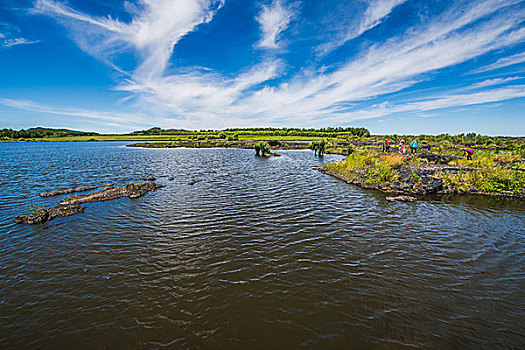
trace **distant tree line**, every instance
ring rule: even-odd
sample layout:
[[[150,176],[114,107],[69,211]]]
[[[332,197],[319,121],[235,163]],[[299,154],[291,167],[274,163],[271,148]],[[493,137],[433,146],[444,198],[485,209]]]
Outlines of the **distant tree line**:
[[[59,137],[78,136],[92,136],[99,134],[95,132],[84,132],[76,131],[61,129],[52,129],[36,128],[24,130],[25,129],[17,130],[9,129],[3,128],[5,129],[0,130],[0,138],[4,139],[41,138]]]
[[[135,131],[129,134],[136,135],[192,135],[196,134],[207,135],[218,135],[218,138],[226,138],[233,135],[256,136],[299,136],[322,137],[332,138],[341,137],[350,137],[354,136],[361,137],[366,137],[370,136],[369,130],[362,127],[358,128],[352,127],[332,127],[316,129],[314,128],[231,128],[220,131],[214,130],[205,130],[195,131],[180,129],[169,129],[165,130],[157,127],[146,130]]]

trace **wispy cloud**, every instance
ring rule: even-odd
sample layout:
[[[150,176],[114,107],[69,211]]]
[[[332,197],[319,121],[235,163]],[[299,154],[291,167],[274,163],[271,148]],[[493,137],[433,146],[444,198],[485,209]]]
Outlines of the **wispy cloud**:
[[[260,28],[262,37],[258,44],[259,47],[266,48],[278,48],[279,46],[278,42],[280,33],[284,31],[288,26],[294,15],[293,7],[283,5],[281,0],[273,0],[270,6],[263,6],[261,12],[256,19],[260,25]]]
[[[83,119],[89,119],[102,122],[111,122],[111,125],[149,125],[146,118],[142,115],[128,113],[124,113],[101,111],[97,111],[74,108],[60,108],[54,107],[28,100],[16,99],[0,98],[0,104],[13,108],[42,113],[49,114],[72,117],[77,117]]]
[[[335,38],[330,38],[330,41],[319,46],[316,50],[320,55],[324,55],[343,45],[347,42],[362,35],[364,33],[382,23],[385,18],[390,14],[395,7],[407,1],[405,0],[369,0],[367,9],[361,19],[346,26],[337,34]]]
[[[31,40],[20,36],[20,29],[12,24],[4,22],[0,22],[0,48],[9,48],[14,46],[23,45],[35,44],[40,42],[40,40]]]
[[[489,65],[480,68],[472,72],[473,73],[478,73],[490,71],[505,67],[506,67],[518,64],[523,63],[525,62],[525,52],[521,52],[523,53],[516,54],[511,56],[498,59],[497,61]]]
[[[395,108],[397,112],[406,111],[427,111],[453,107],[479,105],[482,104],[498,102],[512,99],[525,97],[525,85],[515,85],[513,86],[499,88],[473,93],[448,94],[443,96],[438,96],[427,100],[408,103]]]
[[[469,93],[463,93],[456,91],[445,94],[436,94],[417,101],[394,103],[387,102],[374,105],[368,108],[356,110],[347,110],[340,113],[331,113],[326,115],[323,119],[326,123],[332,123],[332,125],[341,125],[350,120],[359,120],[380,118],[395,114],[413,114],[419,117],[430,117],[436,115],[427,113],[430,111],[435,111],[450,108],[466,107],[496,103],[513,99],[525,97],[525,85],[515,85],[513,86],[486,90],[481,92]],[[315,126],[315,119],[305,120],[303,125],[311,126]]]
[[[216,11],[224,5],[224,0],[139,0],[139,6],[134,7],[128,3],[128,8],[133,7],[134,16],[131,22],[127,23],[108,17],[101,18],[90,16],[75,10],[61,2],[49,0],[37,0],[34,8],[35,12],[53,16],[62,21],[71,30],[77,43],[84,50],[98,57],[107,59],[112,55],[131,48],[137,51],[141,61],[136,73],[145,77],[161,75],[166,68],[167,63],[172,53],[174,45],[184,36],[193,30],[199,25],[210,21]]]
[[[8,48],[13,46],[22,45],[35,44],[40,42],[40,40],[29,40],[25,38],[14,38],[12,39],[7,39],[3,40],[3,47],[4,47]]]
[[[525,79],[522,77],[509,77],[505,78],[501,78],[489,79],[473,84],[467,88],[472,89],[477,89],[492,86],[505,84],[509,82],[518,80],[523,79]]]

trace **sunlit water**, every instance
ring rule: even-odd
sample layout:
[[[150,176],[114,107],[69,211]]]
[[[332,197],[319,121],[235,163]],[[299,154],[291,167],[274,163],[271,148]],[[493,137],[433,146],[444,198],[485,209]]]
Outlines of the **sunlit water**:
[[[476,198],[429,199],[413,203],[387,203],[384,194],[351,186],[313,169],[324,162],[338,160],[338,156],[315,157],[310,151],[283,151],[281,157],[263,159],[255,157],[252,150],[224,149],[144,149],[124,147],[125,142],[89,143],[0,143],[0,348],[123,348],[283,349],[298,348],[343,349],[517,349],[525,344],[525,203],[515,200]],[[14,216],[27,213],[29,204],[53,205],[66,196],[39,199],[38,192],[73,186],[135,181],[151,174],[167,186],[140,198],[87,204],[85,213],[35,226],[15,225]]]

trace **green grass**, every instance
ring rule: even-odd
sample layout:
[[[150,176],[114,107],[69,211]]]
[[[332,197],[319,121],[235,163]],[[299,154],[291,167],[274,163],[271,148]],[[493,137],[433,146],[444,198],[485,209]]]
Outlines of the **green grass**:
[[[490,194],[518,194],[525,191],[525,172],[514,171],[507,168],[499,167],[483,168],[453,174],[444,172],[436,174],[436,177],[443,179],[445,188],[451,189],[463,194],[470,191],[474,188],[478,191],[484,192]]]
[[[374,151],[363,149],[356,149],[354,152],[347,156],[344,160],[326,165],[328,169],[335,171],[354,179],[364,179],[364,183],[380,183],[394,181],[397,179],[397,175],[394,170],[407,159],[401,156],[391,155],[383,156]]]
[[[480,152],[475,153],[472,160],[462,159],[450,161],[450,164],[477,168],[467,172],[455,174],[442,174],[438,175],[444,180],[446,186],[457,189],[460,192],[467,192],[473,187],[482,192],[500,194],[517,194],[525,190],[525,172],[512,170],[511,168],[515,168],[519,169],[524,163],[519,163],[514,166],[512,162],[521,161],[525,160],[519,155],[512,152]]]
[[[42,216],[46,214],[46,212],[45,208],[41,205],[37,205],[33,203],[32,202],[29,206],[29,210],[31,214],[31,216],[37,217]]]

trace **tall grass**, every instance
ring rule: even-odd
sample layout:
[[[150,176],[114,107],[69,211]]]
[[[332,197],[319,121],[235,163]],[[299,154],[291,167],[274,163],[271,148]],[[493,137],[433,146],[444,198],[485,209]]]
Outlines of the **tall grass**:
[[[501,153],[479,152],[470,160],[463,159],[453,160],[450,164],[470,167],[465,169],[461,168],[453,172],[446,170],[437,171],[433,176],[443,180],[445,189],[460,193],[469,193],[477,191],[493,194],[519,194],[525,192],[525,171],[514,170],[524,163],[512,163],[521,160],[519,156],[510,152]],[[343,160],[335,163],[327,164],[326,168],[344,175],[350,178],[367,183],[386,183],[399,180],[399,174],[396,170],[405,165],[412,164],[413,175],[407,179],[417,184],[421,179],[414,170],[425,161],[419,158],[396,154],[384,155],[372,150],[358,149]]]
[[[352,178],[361,178],[368,183],[380,183],[397,180],[397,175],[394,170],[394,169],[404,162],[405,158],[401,155],[395,155],[379,156],[376,152],[362,149],[358,149],[349,155],[344,160],[334,163],[327,164],[328,169],[339,172]]]

